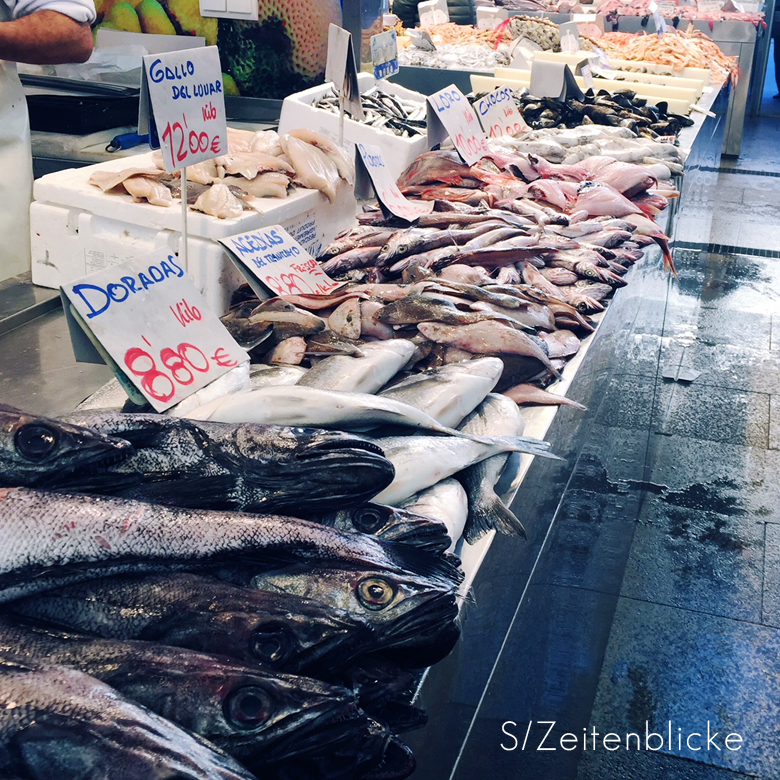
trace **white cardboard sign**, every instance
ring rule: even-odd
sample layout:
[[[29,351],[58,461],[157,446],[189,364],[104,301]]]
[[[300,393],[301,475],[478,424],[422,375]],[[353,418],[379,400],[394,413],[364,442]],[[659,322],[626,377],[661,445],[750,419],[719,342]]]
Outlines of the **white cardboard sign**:
[[[357,148],[362,162],[372,182],[377,198],[387,211],[396,216],[409,221],[414,221],[422,215],[431,213],[435,205],[433,201],[409,200],[402,194],[393,176],[386,165],[381,148],[375,145],[358,143]]]
[[[517,108],[512,90],[508,87],[500,87],[477,101],[474,105],[483,128],[490,139],[506,135],[513,136],[524,130],[529,129]]]
[[[424,2],[420,2],[417,7],[421,26],[425,27],[435,25],[449,23],[449,10],[447,4],[447,0],[425,0]]]
[[[351,33],[337,25],[331,23],[329,27],[328,47],[325,76],[325,80],[332,82],[341,99],[341,103],[351,116],[359,120],[364,118],[357,76],[357,71]]]
[[[66,310],[72,316],[71,305],[78,315],[77,320],[93,341],[97,340],[124,385],[128,380],[159,413],[169,408],[248,359],[246,352],[237,344],[213,312],[172,255],[149,261],[133,260],[108,268],[61,287]],[[75,336],[74,349],[79,357]]]
[[[370,40],[373,69],[375,79],[380,80],[399,73],[397,35],[395,30],[389,30],[377,35],[371,36]]]
[[[149,132],[153,139],[158,138],[163,150],[163,161],[166,171],[173,172],[201,161],[211,159],[227,152],[227,128],[220,59],[217,46],[210,46],[196,49],[145,56],[143,60],[139,133]],[[157,142],[152,142],[152,147],[157,149]]]
[[[427,119],[429,143],[432,146],[441,142],[449,136],[460,155],[468,165],[472,165],[491,152],[486,136],[469,101],[456,86],[452,85],[427,97],[428,106]]]
[[[487,7],[479,6],[476,10],[477,28],[481,30],[493,30],[508,19],[508,14],[507,10],[503,8]]]
[[[340,285],[322,271],[317,260],[310,255],[279,225],[273,225],[250,232],[237,234],[220,240],[256,292],[260,292],[256,282],[260,282],[276,295],[297,294],[325,294]]]

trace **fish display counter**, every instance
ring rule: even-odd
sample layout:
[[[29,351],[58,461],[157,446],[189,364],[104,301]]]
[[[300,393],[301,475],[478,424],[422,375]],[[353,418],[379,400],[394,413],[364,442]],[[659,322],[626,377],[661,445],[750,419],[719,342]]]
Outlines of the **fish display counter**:
[[[538,129],[492,141],[491,153],[469,166],[448,145],[410,159],[396,181],[405,198],[434,205],[411,226],[370,203],[356,216],[351,160],[333,141],[306,126],[280,133],[231,133],[229,154],[192,168],[192,232],[205,241],[289,218],[304,208],[323,209],[332,236],[307,245],[338,286],[322,295],[293,294],[264,298],[226,272],[204,287],[226,330],[251,358],[162,414],[132,402],[116,379],[56,419],[0,405],[2,488],[0,492],[0,660],[1,743],[24,747],[0,752],[0,774],[34,780],[104,768],[106,780],[143,780],[159,772],[185,780],[247,780],[282,777],[403,780],[415,771],[414,731],[430,736],[447,729],[444,714],[428,704],[427,690],[469,674],[473,659],[447,666],[462,635],[475,632],[470,590],[498,546],[545,532],[515,499],[533,462],[557,460],[556,440],[548,440],[558,413],[588,414],[569,396],[611,316],[612,305],[637,282],[636,263],[674,273],[667,218],[686,159],[701,164],[695,143],[718,140],[723,118],[705,111],[660,139],[652,128],[588,124]],[[68,230],[93,236],[72,253],[95,263],[119,233],[133,240],[173,231],[177,183],[151,154],[68,173],[74,178],[41,180],[36,206],[69,210]],[[19,710],[42,723],[55,712],[56,731],[27,731]],[[702,86],[701,106],[711,107],[722,92]],[[57,266],[58,241],[50,242],[45,260]],[[167,234],[160,247],[172,253],[178,245]]]

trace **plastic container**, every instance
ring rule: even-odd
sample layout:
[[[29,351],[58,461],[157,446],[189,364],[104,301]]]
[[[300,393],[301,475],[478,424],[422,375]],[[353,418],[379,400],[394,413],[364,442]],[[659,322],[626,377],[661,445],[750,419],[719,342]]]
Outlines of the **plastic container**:
[[[53,288],[114,264],[159,253],[181,254],[182,213],[178,200],[170,208],[134,202],[129,194],[106,194],[87,182],[95,170],[118,171],[128,167],[154,168],[150,152],[129,158],[118,159],[96,165],[57,172],[36,180],[31,215],[32,277],[34,284]],[[342,181],[333,204],[319,191],[296,188],[286,199],[266,198],[252,201],[260,211],[246,211],[237,219],[221,219],[189,210],[188,215],[188,261],[187,270],[213,310],[220,315],[226,310],[233,289],[244,281],[216,239],[273,224],[281,224],[314,256],[342,230],[353,225],[357,208],[352,187]]]
[[[382,148],[385,160],[394,177],[398,178],[405,168],[418,156],[429,150],[427,133],[409,138],[396,135],[388,130],[372,126],[344,117],[344,140],[348,154],[353,154],[356,143],[360,142],[378,145]],[[284,100],[279,125],[280,135],[294,128],[305,127],[327,136],[336,142],[339,138],[339,115],[313,107],[316,102],[331,91],[331,84],[325,84],[291,95]],[[425,105],[426,96],[386,80],[377,83],[372,74],[360,73],[357,80],[362,94],[376,85],[383,91],[398,97]]]

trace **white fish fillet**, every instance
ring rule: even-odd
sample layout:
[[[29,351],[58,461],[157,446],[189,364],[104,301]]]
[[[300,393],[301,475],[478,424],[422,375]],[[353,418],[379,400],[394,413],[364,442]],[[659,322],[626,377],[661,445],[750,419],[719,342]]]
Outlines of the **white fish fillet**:
[[[244,208],[241,202],[230,190],[226,184],[213,184],[209,190],[201,194],[192,206],[193,209],[223,219],[231,219],[239,217],[243,212]]]
[[[334,162],[324,153],[315,147],[296,138],[285,134],[280,139],[283,150],[294,166],[297,180],[305,187],[322,191],[332,203],[336,197],[336,189],[340,179],[338,170]]]
[[[88,181],[92,185],[97,187],[106,192],[121,184],[128,178],[140,175],[151,178],[157,178],[167,175],[163,170],[142,168],[128,168],[119,172],[98,170],[92,173]]]
[[[345,152],[336,144],[321,134],[306,128],[300,128],[289,131],[288,135],[312,145],[316,147],[326,154],[335,164],[340,176],[351,185],[355,183],[355,168],[354,163],[350,160]]]
[[[249,195],[259,198],[270,197],[279,198],[283,198],[287,197],[290,180],[289,176],[283,173],[273,172],[262,173],[258,175],[253,179],[246,179],[242,177],[231,177],[230,182],[241,189]]]
[[[125,179],[122,184],[126,191],[136,200],[147,200],[151,205],[169,207],[173,204],[173,200],[170,190],[164,185],[155,179],[145,176],[137,175]]]
[[[216,158],[215,163],[224,169],[227,174],[240,175],[248,179],[253,179],[259,174],[267,172],[286,172],[291,174],[295,173],[292,167],[286,162],[278,157],[261,152],[245,152],[240,154],[226,155]]]

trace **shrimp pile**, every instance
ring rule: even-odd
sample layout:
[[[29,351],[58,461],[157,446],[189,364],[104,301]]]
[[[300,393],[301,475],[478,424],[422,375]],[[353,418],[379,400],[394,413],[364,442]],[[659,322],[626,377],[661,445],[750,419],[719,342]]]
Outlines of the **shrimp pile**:
[[[606,33],[598,39],[598,46],[604,50],[608,56],[629,61],[643,61],[668,66],[677,71],[690,67],[709,69],[712,75],[713,81],[721,82],[737,71],[737,58],[725,56],[720,49],[709,37],[698,31],[687,33],[676,31],[671,31],[661,35],[637,34],[614,32]]]

